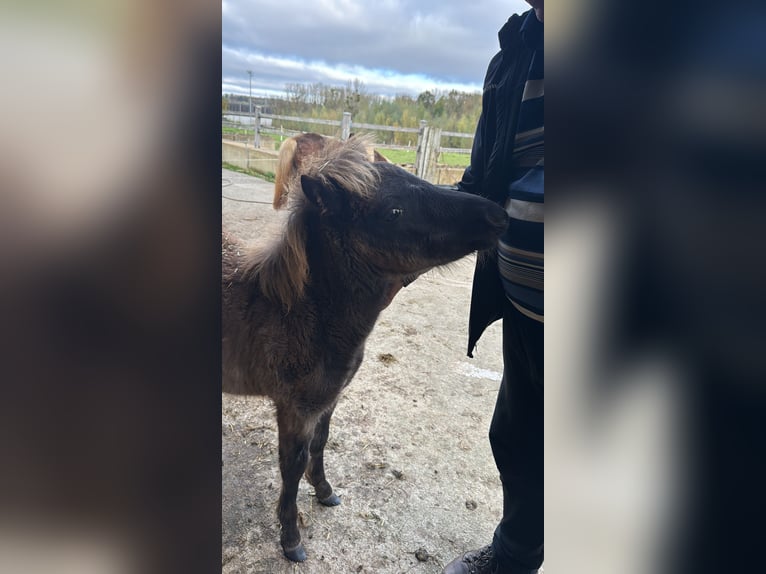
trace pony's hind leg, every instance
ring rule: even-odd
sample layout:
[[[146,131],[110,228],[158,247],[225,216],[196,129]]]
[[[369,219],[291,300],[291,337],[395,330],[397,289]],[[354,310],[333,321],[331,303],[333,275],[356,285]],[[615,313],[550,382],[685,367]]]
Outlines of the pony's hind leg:
[[[302,544],[297,522],[298,514],[296,498],[300,479],[304,472],[308,461],[310,436],[294,411],[287,412],[285,408],[277,407],[277,413],[279,440],[279,460],[282,479],[282,488],[278,503],[278,516],[281,528],[280,540],[285,556],[292,561],[304,561],[307,556]]]
[[[313,437],[310,443],[310,457],[308,467],[306,473],[306,477],[311,485],[315,488],[317,500],[322,504],[326,506],[335,506],[340,504],[340,499],[333,491],[332,487],[325,477],[324,464],[324,450],[329,434],[329,428],[330,420],[334,410],[334,406],[322,415],[315,428]]]

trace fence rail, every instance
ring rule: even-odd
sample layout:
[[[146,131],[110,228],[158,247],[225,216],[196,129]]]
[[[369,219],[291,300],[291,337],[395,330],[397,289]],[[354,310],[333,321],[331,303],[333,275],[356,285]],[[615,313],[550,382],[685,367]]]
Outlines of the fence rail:
[[[397,127],[391,126],[387,126],[363,123],[352,122],[352,126],[356,128],[365,129],[370,129],[380,131],[386,131],[408,133],[419,133],[420,129],[418,128]]]
[[[453,137],[458,137],[474,139],[474,134],[470,133],[460,132],[446,131],[442,131],[442,136]]]
[[[346,140],[351,134],[351,128],[390,132],[417,134],[415,173],[420,177],[430,181],[435,178],[437,159],[440,153],[446,152],[451,153],[470,154],[471,148],[461,148],[441,147],[441,137],[452,137],[473,139],[474,134],[461,132],[443,131],[421,119],[419,128],[400,127],[363,123],[353,123],[350,112],[344,112],[340,120],[333,120],[261,113],[261,106],[255,106],[253,115],[240,112],[224,112],[224,115],[248,117],[253,119],[252,134],[252,143],[256,149],[260,147],[260,134],[284,135],[291,136],[303,133],[302,131],[269,126],[262,123],[263,119],[332,126],[341,127],[341,139]],[[380,144],[376,147],[395,150],[412,150],[414,147],[392,144]],[[237,124],[223,119],[223,125],[230,127]]]
[[[439,150],[440,153],[451,153],[466,154],[470,155],[472,150],[465,148],[454,148],[440,147]],[[446,135],[443,132],[442,135]]]
[[[256,117],[281,120],[284,121],[290,121],[326,125],[341,126],[342,122],[338,120],[329,120],[314,118],[307,118],[292,116],[287,116],[271,114],[261,114]]]
[[[283,128],[273,128],[261,127],[260,132],[263,133],[278,135],[287,135],[289,136],[298,135],[305,132],[298,130],[294,130]]]

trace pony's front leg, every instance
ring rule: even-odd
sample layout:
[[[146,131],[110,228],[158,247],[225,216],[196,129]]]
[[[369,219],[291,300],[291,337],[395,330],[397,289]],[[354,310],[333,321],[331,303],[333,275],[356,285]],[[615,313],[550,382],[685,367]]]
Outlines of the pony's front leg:
[[[286,413],[285,409],[277,407],[277,414],[279,437],[279,458],[282,481],[282,488],[278,503],[278,516],[281,528],[280,540],[285,556],[292,561],[304,561],[307,556],[302,544],[297,522],[298,514],[296,498],[300,479],[306,469],[309,453],[310,434],[306,432],[304,426],[294,412]]]
[[[334,405],[330,409],[323,414],[317,424],[314,430],[314,434],[310,444],[310,457],[306,475],[309,482],[315,488],[317,500],[322,504],[326,506],[335,506],[340,504],[340,499],[333,491],[332,487],[325,477],[324,464],[324,450],[329,434],[329,428],[330,420],[334,410]]]

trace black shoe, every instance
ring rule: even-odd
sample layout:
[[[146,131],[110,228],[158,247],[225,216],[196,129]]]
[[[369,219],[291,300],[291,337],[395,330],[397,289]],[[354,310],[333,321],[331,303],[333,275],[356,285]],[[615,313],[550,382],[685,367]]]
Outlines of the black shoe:
[[[469,552],[449,563],[441,574],[499,574],[499,571],[491,544],[475,551]]]

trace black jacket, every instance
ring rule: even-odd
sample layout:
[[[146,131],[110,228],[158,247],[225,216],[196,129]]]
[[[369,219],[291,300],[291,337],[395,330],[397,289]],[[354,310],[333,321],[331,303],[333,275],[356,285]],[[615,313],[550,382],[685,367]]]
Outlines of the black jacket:
[[[471,156],[471,165],[466,169],[458,186],[460,190],[488,198],[504,206],[511,175],[510,159],[515,138],[523,90],[534,51],[525,44],[520,33],[522,24],[532,9],[521,15],[513,15],[498,33],[501,50],[490,61],[484,83],[481,115],[477,125]],[[502,317],[505,296],[498,270],[496,248],[479,255],[474,276],[469,324],[468,356],[471,357],[477,342],[487,326]]]

